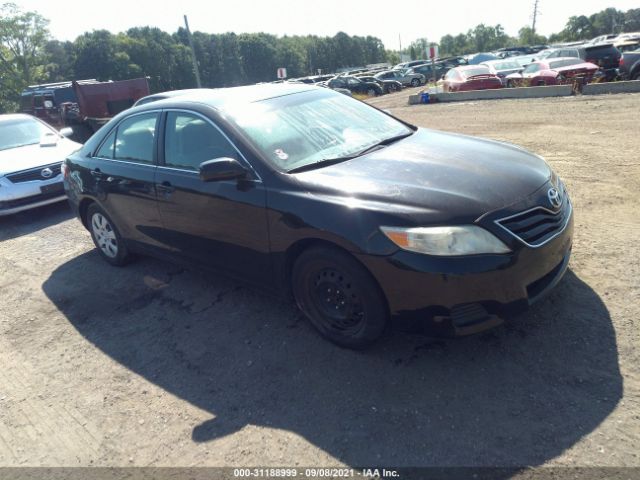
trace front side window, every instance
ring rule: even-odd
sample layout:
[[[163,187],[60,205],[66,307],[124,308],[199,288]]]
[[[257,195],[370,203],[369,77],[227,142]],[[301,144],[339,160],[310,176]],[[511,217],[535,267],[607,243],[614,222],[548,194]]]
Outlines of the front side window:
[[[407,126],[360,101],[332,92],[316,92],[291,95],[248,104],[240,104],[228,107],[228,113],[232,120],[246,135],[267,161],[280,170],[286,171],[330,159],[340,158],[355,154],[384,140],[401,135],[408,135],[413,132]]]
[[[237,158],[237,154],[234,148],[219,130],[210,123],[197,115],[184,112],[169,112],[167,115],[165,139],[165,165],[169,167],[197,171],[201,163],[213,159],[225,157]]]
[[[157,113],[135,115],[126,119],[119,124],[115,136],[114,159],[142,163],[152,164],[155,139],[156,126],[158,115]]]

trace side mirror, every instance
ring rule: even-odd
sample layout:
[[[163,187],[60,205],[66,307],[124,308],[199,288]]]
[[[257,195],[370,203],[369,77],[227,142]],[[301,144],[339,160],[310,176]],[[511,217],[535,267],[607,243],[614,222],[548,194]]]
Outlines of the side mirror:
[[[74,133],[72,128],[70,127],[65,127],[59,130],[60,135],[61,135],[66,138],[70,138]]]
[[[247,172],[246,168],[241,165],[237,160],[227,157],[222,157],[202,162],[199,167],[199,175],[202,180],[206,182],[234,179],[246,176]]]

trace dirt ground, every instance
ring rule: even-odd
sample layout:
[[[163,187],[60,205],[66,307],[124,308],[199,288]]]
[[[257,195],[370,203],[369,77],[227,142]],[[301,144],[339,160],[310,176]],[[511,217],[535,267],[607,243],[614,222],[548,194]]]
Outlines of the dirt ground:
[[[88,234],[62,203],[0,220],[0,466],[424,466],[517,466],[521,465],[640,466],[640,198],[640,94],[552,99],[485,101],[408,107],[406,91],[370,101],[414,124],[513,142],[544,156],[567,184],[575,207],[575,243],[569,272],[553,293],[525,314],[489,333],[456,340],[440,340],[395,332],[371,350],[359,353],[340,349],[321,339],[290,304],[224,279],[144,257],[122,270],[105,265],[94,250]]]

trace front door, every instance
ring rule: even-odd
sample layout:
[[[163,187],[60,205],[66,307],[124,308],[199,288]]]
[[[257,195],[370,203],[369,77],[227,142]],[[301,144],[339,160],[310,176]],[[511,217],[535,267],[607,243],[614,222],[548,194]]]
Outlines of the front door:
[[[158,167],[156,178],[156,188],[158,192],[158,206],[163,224],[163,240],[175,253],[201,264],[205,264],[232,274],[238,274],[253,281],[262,282],[270,273],[269,248],[266,215],[266,195],[264,187],[257,175],[251,172],[245,179],[239,179],[205,182],[199,178],[199,165],[205,161],[223,157],[231,157],[249,166],[239,152],[217,126],[207,118],[193,112],[181,111],[166,111],[165,116],[164,142],[162,146],[164,153],[164,164]]]

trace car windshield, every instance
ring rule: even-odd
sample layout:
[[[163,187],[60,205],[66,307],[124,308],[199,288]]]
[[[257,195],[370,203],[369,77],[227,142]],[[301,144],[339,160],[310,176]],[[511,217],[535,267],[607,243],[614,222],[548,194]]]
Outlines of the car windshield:
[[[519,64],[517,62],[513,61],[507,61],[509,62],[505,62],[495,63],[493,66],[496,71],[507,70],[515,69],[519,69],[521,68]]]
[[[314,92],[279,97],[255,103],[232,105],[225,108],[232,120],[249,138],[254,145],[273,166],[282,171],[287,171],[315,163],[350,156],[391,138],[411,134],[412,130],[402,123],[364,103],[346,96],[329,92]]]
[[[55,134],[54,131],[35,119],[27,118],[16,118],[14,119],[4,120],[0,121],[0,151],[32,144],[39,144],[45,135]]]
[[[461,71],[461,72],[466,78],[481,75],[490,75],[490,70],[486,67],[476,67],[478,68],[474,68]]]
[[[583,63],[584,62],[580,59],[576,58],[577,59],[573,59],[569,58],[571,59],[565,59],[549,62],[549,65],[550,69],[553,69],[562,67],[575,65]]]

